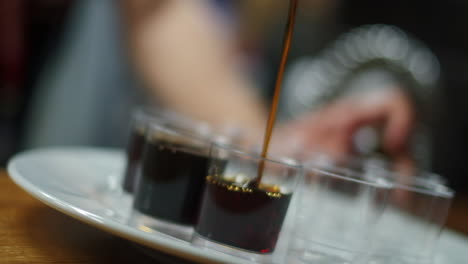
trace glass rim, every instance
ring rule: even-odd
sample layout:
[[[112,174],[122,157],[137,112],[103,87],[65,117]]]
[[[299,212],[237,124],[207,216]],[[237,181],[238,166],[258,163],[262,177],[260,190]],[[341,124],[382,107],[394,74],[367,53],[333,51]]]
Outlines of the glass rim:
[[[404,175],[395,171],[393,171],[380,167],[375,168],[384,175],[380,176],[374,176],[377,178],[383,179],[391,184],[393,189],[399,189],[427,195],[435,196],[450,199],[454,197],[455,193],[451,188],[440,182],[433,180],[427,179],[422,175],[434,175],[442,179],[441,175],[433,172],[421,170],[414,175]],[[363,175],[369,171],[361,172],[355,169],[345,166],[341,166],[333,164],[325,168],[320,168],[320,166],[314,165],[308,165],[311,166],[317,166],[316,170],[321,170],[339,176],[332,172],[333,169],[343,169],[348,171],[352,174],[356,175],[363,174]],[[398,177],[402,177],[405,179],[411,179],[411,182],[408,183],[400,182],[394,179]]]
[[[440,176],[441,175],[431,172],[425,172],[414,175],[403,175],[396,172],[389,171],[384,169],[380,169],[387,173],[386,178],[395,177],[404,177],[404,179],[411,179],[410,183],[399,182],[398,180],[392,180],[395,187],[394,188],[420,193],[433,196],[437,196],[452,199],[456,192],[449,187],[439,182],[433,180],[427,179],[422,176],[428,174]]]
[[[168,120],[174,122],[192,122],[196,123],[198,120],[193,119],[181,113],[171,109],[163,107],[151,106],[147,105],[138,106],[133,108],[131,112],[133,116],[138,119],[161,120]]]
[[[171,135],[175,135],[187,138],[187,139],[194,140],[205,143],[209,144],[213,140],[209,137],[214,135],[209,130],[200,132],[195,131],[191,131],[190,129],[176,125],[172,126],[167,124],[163,124],[151,122],[147,125],[146,134],[145,138],[151,140],[154,133],[153,132],[161,131],[164,133]]]
[[[388,169],[386,168],[378,167],[376,168],[379,172],[385,174],[382,176],[391,181],[395,189],[399,189],[413,192],[428,195],[441,197],[449,199],[453,198],[456,192],[444,183],[444,179],[441,175],[434,172],[421,169],[410,175],[405,175],[399,172]],[[403,182],[397,180],[400,179],[410,179],[410,182]],[[425,177],[426,176],[432,176],[432,179]]]
[[[423,194],[451,199],[455,196],[455,191],[448,187],[444,185],[436,183],[434,184],[435,186],[430,189],[427,189],[419,187],[412,187],[408,185],[396,183],[395,182],[394,186],[399,189],[410,191],[417,193],[421,193]]]
[[[354,175],[357,177],[352,177],[348,175],[340,175],[339,172],[334,172],[329,168],[321,168],[314,165],[305,165],[304,168],[305,172],[310,172],[308,171],[317,172],[323,174],[327,176],[355,183],[376,187],[381,188],[386,188],[391,189],[394,185],[388,180],[383,177],[376,177],[373,179],[366,179],[364,173],[360,173],[351,169],[347,168],[341,168],[348,170],[350,175]],[[332,167],[335,168],[339,168],[341,167]]]
[[[447,185],[444,180],[445,178],[438,174],[434,172],[422,169],[417,169],[414,174],[408,175],[403,175],[402,173],[383,167],[374,167],[384,173],[384,177],[388,179],[393,184],[395,188],[424,194],[429,195],[442,197],[450,199],[454,197],[455,191],[448,186]],[[361,159],[357,158],[352,160],[352,162],[364,164],[365,159]],[[395,180],[396,178],[409,179],[412,181],[406,183]],[[389,165],[389,161],[385,160],[378,160],[379,163],[383,163]],[[426,176],[432,176],[432,179],[425,177]],[[331,166],[337,166],[336,164]],[[352,170],[354,169],[348,168],[346,168]]]
[[[223,149],[230,152],[235,154],[249,157],[255,159],[259,161],[263,160],[263,161],[293,168],[303,171],[303,165],[297,160],[292,158],[286,157],[280,156],[282,157],[268,155],[267,157],[262,157],[262,155],[253,151],[243,150],[240,146],[229,144],[214,142],[212,142],[210,146],[210,157],[214,148]],[[282,161],[282,159],[286,159],[286,161]]]
[[[148,106],[144,105],[146,106],[139,106],[132,109],[131,113],[134,119],[138,122],[144,122],[147,120],[162,120],[168,118],[170,118],[170,114],[168,110],[166,109],[156,107]]]

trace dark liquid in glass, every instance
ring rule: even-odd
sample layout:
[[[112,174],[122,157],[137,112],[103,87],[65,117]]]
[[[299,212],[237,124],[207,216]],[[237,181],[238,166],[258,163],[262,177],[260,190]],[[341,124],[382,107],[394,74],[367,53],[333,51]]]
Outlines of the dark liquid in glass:
[[[126,162],[126,167],[124,177],[123,186],[122,186],[125,191],[132,193],[133,191],[138,172],[141,162],[142,155],[145,139],[144,130],[142,129],[135,128],[132,132],[127,148],[126,157],[127,161]]]
[[[291,194],[283,194],[271,187],[261,187],[257,188],[247,187],[239,187],[230,182],[226,181],[218,180],[212,176],[208,176],[205,191],[202,202],[202,206],[196,232],[202,236],[210,240],[234,247],[258,253],[270,253],[274,250],[289,203],[291,198]]]
[[[182,147],[180,144],[172,143],[161,140],[159,141],[147,142],[144,149],[141,178],[138,189],[135,195],[134,205],[135,209],[147,215],[155,217],[159,219],[186,225],[194,225],[198,215],[199,203],[205,183],[209,158],[201,153],[191,152],[189,147]]]

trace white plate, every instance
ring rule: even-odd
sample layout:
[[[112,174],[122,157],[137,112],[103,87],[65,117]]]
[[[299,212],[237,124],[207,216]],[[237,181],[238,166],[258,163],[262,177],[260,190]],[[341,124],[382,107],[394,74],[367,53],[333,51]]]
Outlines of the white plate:
[[[12,179],[21,187],[33,196],[51,207],[79,220],[121,237],[160,251],[193,261],[204,263],[237,263],[242,264],[249,263],[244,259],[238,258],[212,250],[194,247],[189,243],[161,233],[147,233],[126,224],[130,213],[131,198],[119,192],[120,188],[120,181],[123,169],[124,161],[122,152],[117,150],[79,147],[59,147],[28,151],[17,155],[9,162],[8,171]],[[447,230],[442,236],[435,264],[465,263],[468,258],[468,239]],[[276,252],[281,251],[285,248],[280,240]]]

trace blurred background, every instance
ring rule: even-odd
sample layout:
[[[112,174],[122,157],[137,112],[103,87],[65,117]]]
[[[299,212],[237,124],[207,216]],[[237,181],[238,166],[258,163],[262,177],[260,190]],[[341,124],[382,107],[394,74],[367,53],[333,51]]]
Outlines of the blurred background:
[[[302,0],[300,4],[299,13],[281,107],[281,118],[287,119],[347,91],[353,86],[361,86],[363,77],[367,86],[377,83],[392,83],[410,87],[408,91],[418,106],[423,134],[418,144],[424,145],[419,151],[429,168],[447,177],[450,185],[459,192],[468,192],[468,168],[465,164],[468,146],[468,103],[468,37],[465,28],[468,23],[468,2],[460,0],[434,1],[374,1]],[[122,18],[126,8],[119,1],[103,0],[0,0],[0,162],[3,167],[11,155],[25,148],[62,144],[80,144],[119,147],[125,146],[130,108],[146,100],[145,92],[129,60]],[[206,0],[220,23],[237,47],[241,63],[240,67],[249,77],[266,103],[271,99],[279,57],[288,1],[258,0]],[[306,86],[311,88],[306,91],[300,90]],[[61,123],[74,125],[57,126]]]

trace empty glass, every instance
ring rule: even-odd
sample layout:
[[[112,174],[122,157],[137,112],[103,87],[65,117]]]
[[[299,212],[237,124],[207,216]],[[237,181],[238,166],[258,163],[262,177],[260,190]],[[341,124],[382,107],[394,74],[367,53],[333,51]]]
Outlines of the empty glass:
[[[304,167],[304,181],[298,190],[299,196],[296,206],[296,218],[293,227],[293,240],[289,248],[288,263],[311,263],[315,264],[328,263],[332,264],[345,263],[361,263],[373,245],[374,232],[380,216],[384,210],[388,200],[392,185],[384,178],[337,168],[331,168],[324,170],[309,164]]]
[[[385,177],[393,183],[392,192],[386,208],[379,222],[375,231],[375,249],[367,263],[373,263],[378,264],[383,263],[388,264],[432,263],[438,239],[445,221],[450,204],[454,194],[452,190],[443,185],[445,182],[441,176],[431,173],[423,172],[413,175],[403,175],[376,167],[371,167],[367,166],[366,173],[376,174],[380,174]]]
[[[195,229],[193,244],[197,246],[210,248],[257,262],[272,263],[274,250],[295,188],[303,169],[292,159],[271,159],[263,158],[258,154],[241,151],[231,146],[213,144],[210,153],[211,161],[209,167],[209,172],[206,178],[206,185],[201,204],[200,213]],[[260,183],[256,182],[260,174],[262,177]],[[263,170],[258,168],[263,165]]]

